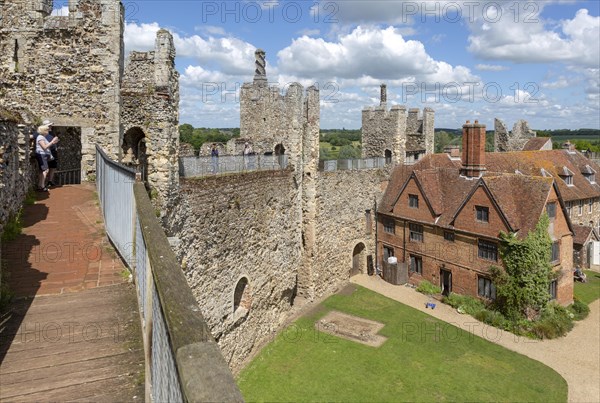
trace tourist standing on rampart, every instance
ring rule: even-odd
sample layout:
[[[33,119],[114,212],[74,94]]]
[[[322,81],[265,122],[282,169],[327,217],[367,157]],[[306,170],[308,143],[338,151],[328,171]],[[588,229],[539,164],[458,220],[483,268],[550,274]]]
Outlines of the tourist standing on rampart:
[[[215,174],[218,172],[218,162],[219,152],[216,144],[213,143],[211,152],[212,166],[212,173]]]
[[[45,136],[47,136],[49,132],[49,126],[40,126],[37,131],[39,134],[36,139],[36,151],[35,153],[40,171],[38,183],[38,191],[47,192],[46,181],[49,169],[48,161],[53,158],[50,149],[50,147],[58,143],[59,139],[55,137],[49,142],[47,141]]]
[[[53,182],[55,172],[58,166],[58,154],[57,145],[55,144],[50,146],[50,151],[51,155],[48,160],[48,165],[49,169],[47,177],[47,187],[54,187],[55,185],[54,180]],[[48,120],[43,121],[43,126],[47,126],[50,132],[45,136],[46,142],[51,143],[55,136],[52,133],[52,129],[53,123]]]
[[[253,151],[251,145],[247,142],[246,141],[243,152],[244,169],[248,169],[249,167],[249,163],[250,157],[253,153]]]

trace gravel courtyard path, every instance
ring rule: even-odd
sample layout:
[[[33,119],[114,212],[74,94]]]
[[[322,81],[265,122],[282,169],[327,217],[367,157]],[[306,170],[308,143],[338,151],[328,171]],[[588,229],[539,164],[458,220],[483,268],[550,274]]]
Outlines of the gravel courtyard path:
[[[575,328],[564,337],[559,339],[539,341],[517,336],[511,333],[500,330],[480,322],[468,315],[459,314],[456,310],[445,304],[438,303],[434,310],[425,308],[425,304],[430,301],[429,297],[419,293],[409,287],[391,285],[378,277],[361,274],[351,278],[351,282],[360,285],[426,313],[436,318],[454,325],[497,344],[541,362],[557,371],[568,382],[568,402],[600,402],[600,299],[590,305],[590,314],[585,320],[575,323]]]

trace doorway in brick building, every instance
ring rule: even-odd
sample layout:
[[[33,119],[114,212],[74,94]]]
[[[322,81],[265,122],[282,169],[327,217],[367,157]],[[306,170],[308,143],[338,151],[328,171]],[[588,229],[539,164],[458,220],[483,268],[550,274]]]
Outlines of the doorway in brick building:
[[[440,286],[442,290],[442,295],[447,296],[449,295],[452,290],[452,273],[449,271],[441,268],[440,273]]]
[[[53,177],[53,182],[58,185],[81,184],[81,166],[82,156],[81,133],[81,127],[65,126],[52,126],[52,135],[59,138],[59,142],[57,145],[57,167]]]

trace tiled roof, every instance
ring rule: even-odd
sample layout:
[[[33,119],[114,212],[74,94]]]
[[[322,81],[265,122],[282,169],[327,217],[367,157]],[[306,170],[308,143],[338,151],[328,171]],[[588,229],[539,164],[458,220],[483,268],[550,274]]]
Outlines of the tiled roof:
[[[527,234],[530,230],[534,229],[544,209],[548,195],[552,186],[553,179],[536,176],[529,176],[510,174],[506,174],[498,176],[483,176],[484,180],[499,206],[507,218],[513,230],[518,231],[520,236]]]
[[[550,141],[551,143],[551,138],[547,137],[534,137],[530,139],[529,139],[523,148],[523,151],[533,151],[542,150],[542,146],[543,147]]]
[[[560,150],[531,151],[486,153],[486,176],[502,173],[513,173],[517,171],[527,176],[543,176],[542,169],[554,177],[564,201],[572,201],[600,197],[600,167],[580,153],[561,149]],[[414,166],[414,169],[424,169],[436,167],[454,168],[457,172],[461,166],[461,160],[451,160],[447,154],[432,154],[426,156]],[[583,173],[587,173],[591,170],[596,172],[596,183],[592,184],[584,177]],[[565,168],[573,174],[573,185],[569,186],[564,182]]]
[[[591,234],[593,230],[593,228],[588,226],[578,225],[574,225],[573,228],[574,232],[573,241],[574,244],[583,245],[587,240]]]
[[[431,167],[427,160],[422,160],[423,164],[419,163],[411,166],[399,166],[393,171],[391,180],[384,194],[379,211],[390,215],[403,187],[412,176],[418,181],[437,218],[436,224],[445,227],[452,227],[454,219],[469,195],[479,186],[484,186],[489,192],[513,230],[517,231],[520,236],[524,236],[535,227],[544,209],[547,198],[553,183],[553,179],[536,176],[527,176],[515,174],[503,174],[487,175],[481,179],[470,179],[460,175],[454,166]],[[403,218],[411,218],[407,210],[406,215],[399,215]]]

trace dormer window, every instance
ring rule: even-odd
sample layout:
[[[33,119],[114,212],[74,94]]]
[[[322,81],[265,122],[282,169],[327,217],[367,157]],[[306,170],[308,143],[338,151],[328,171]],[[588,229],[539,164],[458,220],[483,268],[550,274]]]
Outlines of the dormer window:
[[[573,186],[573,172],[568,169],[567,167],[563,167],[562,173],[561,171],[559,174],[559,175],[564,181],[568,186]]]
[[[541,168],[541,175],[544,177],[550,177],[551,175],[543,168]]]
[[[595,178],[596,171],[592,169],[589,165],[586,165],[582,170],[582,174],[591,184],[596,183],[596,176]]]

